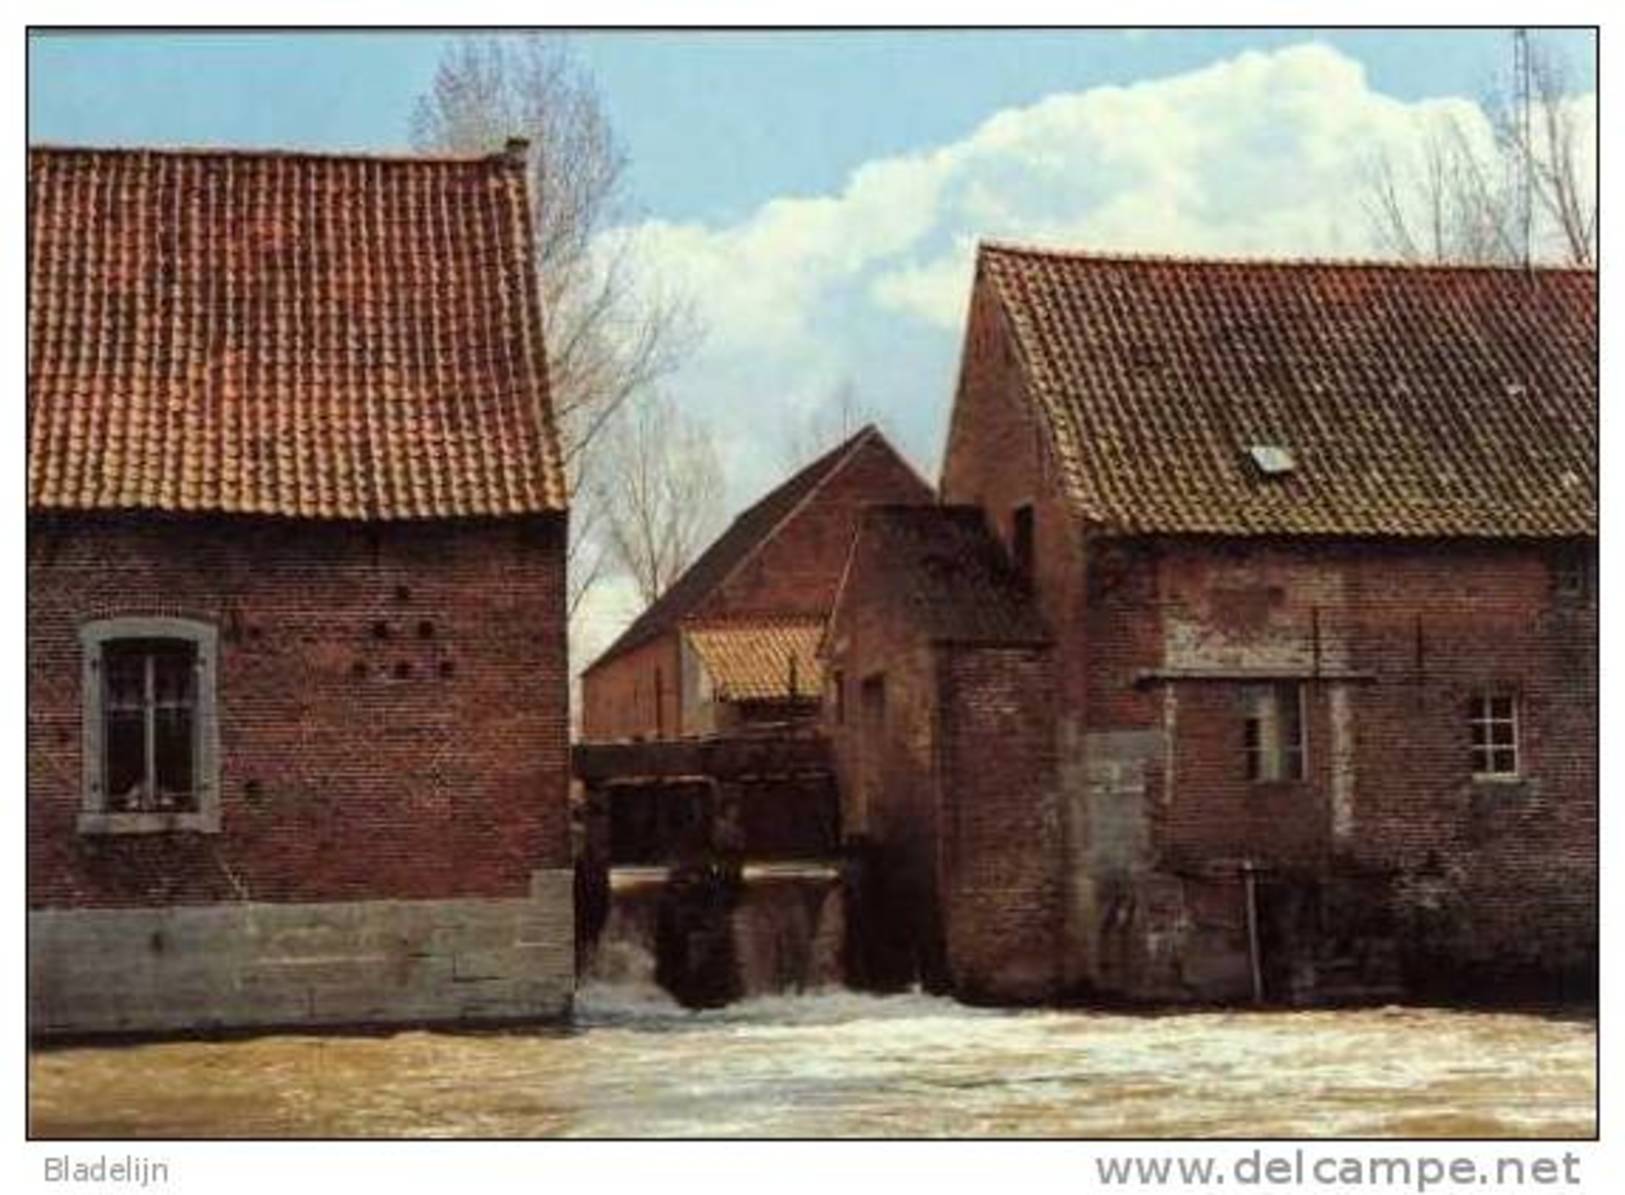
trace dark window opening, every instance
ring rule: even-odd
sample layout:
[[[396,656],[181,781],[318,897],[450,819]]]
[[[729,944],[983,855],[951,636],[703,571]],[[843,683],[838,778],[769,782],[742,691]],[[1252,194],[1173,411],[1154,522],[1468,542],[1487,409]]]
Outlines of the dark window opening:
[[[130,639],[107,641],[102,652],[103,685],[102,700],[105,806],[111,812],[195,812],[198,806],[196,786],[197,723],[196,646],[188,640]]]
[[[1590,590],[1588,562],[1582,553],[1570,551],[1562,553],[1553,558],[1551,564],[1551,584],[1553,593],[1559,597],[1575,599],[1585,598]]]
[[[1030,583],[1033,576],[1034,537],[1034,518],[1033,507],[1028,503],[1014,509],[1012,520],[1012,556],[1017,571]]]
[[[886,687],[884,674],[877,674],[863,679],[860,689],[860,735],[858,755],[860,784],[860,822],[867,824],[869,810],[879,807],[884,797],[886,734]]]
[[[1244,739],[1243,746],[1247,779],[1260,782],[1304,779],[1304,734],[1301,686],[1294,681],[1273,684],[1250,686],[1244,692]]]

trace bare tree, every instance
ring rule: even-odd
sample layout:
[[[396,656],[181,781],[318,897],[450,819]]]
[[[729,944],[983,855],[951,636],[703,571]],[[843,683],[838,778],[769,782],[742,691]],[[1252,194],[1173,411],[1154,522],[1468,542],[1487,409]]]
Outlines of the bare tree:
[[[1365,200],[1374,233],[1385,249],[1405,259],[1517,264],[1529,256],[1554,256],[1574,265],[1594,263],[1597,237],[1595,175],[1587,171],[1580,152],[1595,130],[1580,118],[1565,62],[1545,47],[1530,43],[1527,108],[1515,89],[1497,89],[1484,104],[1486,123],[1478,128],[1456,116],[1442,119],[1426,133],[1415,159],[1403,163],[1387,152],[1373,160]]]
[[[605,475],[598,483],[608,549],[614,564],[631,576],[645,604],[651,603],[676,581],[720,528],[723,511],[723,477],[705,426],[680,412],[667,397],[652,395],[638,398],[605,433],[601,454]]]
[[[501,148],[510,136],[529,139],[529,189],[552,401],[559,427],[572,506],[569,611],[573,619],[590,588],[605,574],[608,562],[594,453],[598,437],[620,407],[670,370],[692,345],[696,330],[688,305],[659,288],[646,263],[633,259],[625,239],[605,235],[630,217],[624,193],[625,157],[611,130],[594,83],[558,36],[466,37],[447,46],[430,89],[416,102],[411,129],[414,146],[424,151],[486,152]]]
[[[854,382],[847,377],[798,422],[785,425],[780,451],[780,458],[786,472],[792,472],[807,464],[850,437],[867,424],[879,421],[874,412],[859,396]]]

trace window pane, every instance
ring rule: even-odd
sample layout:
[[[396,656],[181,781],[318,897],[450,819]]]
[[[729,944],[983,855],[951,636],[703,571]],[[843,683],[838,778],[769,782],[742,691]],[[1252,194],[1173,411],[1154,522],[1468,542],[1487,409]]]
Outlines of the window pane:
[[[1471,753],[1471,770],[1475,773],[1487,773],[1490,769],[1490,754],[1488,750],[1483,748],[1474,748]]]
[[[1499,746],[1512,746],[1514,742],[1514,729],[1511,722],[1498,722],[1490,724],[1490,743]]]
[[[1500,719],[1510,719],[1512,715],[1512,699],[1508,697],[1496,697],[1490,699],[1489,703],[1491,716]]]
[[[1285,774],[1284,778],[1298,780],[1302,779],[1304,774],[1302,749],[1292,748],[1287,751]]]
[[[107,709],[140,710],[145,702],[145,657],[137,652],[108,650],[103,654],[104,692],[104,703]]]
[[[191,705],[194,679],[194,652],[191,644],[164,644],[153,652],[155,701],[161,705]]]
[[[142,801],[142,792],[145,781],[145,743],[143,715],[138,710],[133,712],[110,712],[105,719],[106,783],[105,801],[108,809],[116,811],[140,808]]]
[[[1475,747],[1485,745],[1489,740],[1489,728],[1487,724],[1480,722],[1475,722],[1470,726],[1471,742]]]
[[[159,808],[190,809],[193,804],[192,714],[188,708],[159,709],[155,714],[155,739],[156,803]]]
[[[1514,751],[1506,750],[1495,750],[1492,755],[1492,771],[1501,774],[1510,774],[1516,771]]]

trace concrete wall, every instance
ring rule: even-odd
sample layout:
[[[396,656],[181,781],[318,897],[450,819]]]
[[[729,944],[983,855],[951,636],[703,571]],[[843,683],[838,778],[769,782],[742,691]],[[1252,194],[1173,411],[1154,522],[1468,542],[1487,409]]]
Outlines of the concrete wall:
[[[39,909],[29,914],[29,1031],[43,1035],[563,1018],[569,1012],[573,983],[571,873],[567,868],[536,872],[530,896],[501,899],[395,900],[283,904],[250,903],[95,910]]]

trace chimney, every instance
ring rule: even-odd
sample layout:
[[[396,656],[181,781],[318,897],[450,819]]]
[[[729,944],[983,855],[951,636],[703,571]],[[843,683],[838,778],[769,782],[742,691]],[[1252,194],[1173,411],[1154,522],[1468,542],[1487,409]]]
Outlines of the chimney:
[[[526,164],[530,142],[528,138],[516,136],[511,136],[506,141],[501,155],[511,162],[522,167]]]

